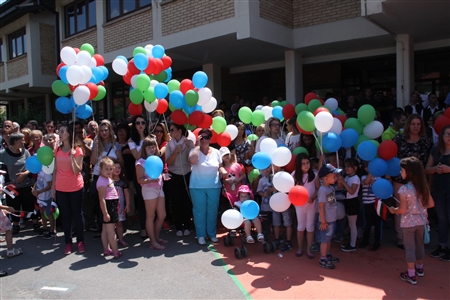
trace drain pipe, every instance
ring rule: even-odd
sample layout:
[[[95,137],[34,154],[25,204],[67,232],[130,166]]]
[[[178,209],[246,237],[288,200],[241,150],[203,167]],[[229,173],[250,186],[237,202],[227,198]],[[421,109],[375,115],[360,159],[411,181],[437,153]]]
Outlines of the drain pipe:
[[[56,65],[57,67],[60,63],[60,54],[59,56],[60,50],[60,35],[59,16],[59,12],[55,10],[49,8],[42,3],[41,0],[38,0],[38,6],[39,6],[53,14],[54,14],[55,32],[54,31],[55,36],[55,40],[56,60]],[[55,4],[56,6],[56,2],[55,0]]]

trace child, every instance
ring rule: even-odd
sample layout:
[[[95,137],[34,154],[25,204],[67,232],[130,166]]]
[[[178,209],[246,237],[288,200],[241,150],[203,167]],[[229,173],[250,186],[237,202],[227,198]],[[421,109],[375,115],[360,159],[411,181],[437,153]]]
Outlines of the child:
[[[128,183],[122,171],[121,166],[117,159],[112,159],[114,163],[113,178],[115,188],[119,197],[119,222],[116,223],[116,231],[118,239],[118,243],[125,247],[129,245],[123,240],[123,227],[122,222],[126,220],[126,216],[129,211],[130,202],[129,187]]]
[[[358,169],[359,163],[356,159],[352,158],[345,159],[345,171],[347,175],[344,180],[343,176],[338,176],[338,188],[344,188],[346,192],[346,199],[342,202],[344,202],[345,211],[348,218],[349,225],[350,229],[350,242],[347,244],[341,244],[341,250],[345,252],[351,252],[356,250],[356,243],[358,232],[356,223],[358,214],[360,209],[360,205],[358,196],[360,185],[360,178],[356,173]]]
[[[0,200],[0,233],[5,233],[5,238],[7,245],[7,252],[6,256],[9,258],[20,255],[23,253],[21,249],[22,248],[13,248],[12,237],[12,226],[11,222],[8,218],[3,210],[5,210],[10,213],[14,213],[16,211],[13,207],[2,205]]]
[[[364,168],[368,175],[363,175],[361,179],[362,183],[362,202],[364,207],[364,211],[365,225],[363,239],[358,248],[366,248],[369,244],[370,234],[372,226],[374,226],[374,241],[373,245],[371,249],[375,251],[380,247],[382,219],[377,213],[374,205],[376,196],[373,192],[372,187],[373,183],[379,178],[373,176],[368,170],[368,162],[364,160]]]
[[[338,258],[331,255],[330,251],[331,241],[336,226],[337,214],[337,204],[335,196],[335,192],[332,186],[337,181],[337,174],[342,170],[334,168],[331,164],[326,164],[321,167],[318,175],[322,180],[322,184],[320,187],[317,195],[319,204],[319,208],[320,236],[319,238],[321,243],[320,248],[320,253],[321,257],[319,261],[320,266],[327,269],[333,269],[336,267],[332,264],[339,262]]]
[[[258,194],[261,198],[260,213],[264,220],[263,224],[263,231],[267,239],[270,234],[273,214],[273,211],[269,204],[271,195],[275,190],[271,183],[271,165],[267,169],[260,170],[260,174],[257,179],[253,180],[255,184],[257,181],[257,186],[256,190]]]
[[[297,231],[297,235],[298,249],[296,253],[296,257],[301,257],[303,253],[303,241],[305,228],[307,232],[307,247],[306,254],[309,259],[313,259],[314,257],[312,249],[314,238],[314,228],[316,211],[317,211],[315,203],[317,196],[317,191],[320,186],[319,180],[317,174],[311,167],[309,156],[304,153],[299,153],[296,158],[296,169],[292,174],[296,185],[304,186],[308,190],[309,198],[307,203],[302,206],[295,206],[298,224]]]
[[[51,194],[51,188],[52,184],[53,176],[52,174],[48,174],[41,170],[37,176],[37,180],[35,184],[32,188],[32,193],[37,199],[37,203],[40,208],[41,217],[42,221],[42,230],[39,231],[38,235],[44,237],[44,239],[50,239],[56,237],[55,228],[55,222],[51,208],[52,199]],[[47,229],[47,218],[50,224],[50,230]]]
[[[96,184],[99,196],[100,206],[103,216],[103,221],[101,237],[104,250],[104,256],[114,255],[114,258],[120,258],[123,253],[118,250],[117,239],[116,241],[115,225],[119,220],[118,208],[119,206],[119,197],[115,188],[113,180],[111,179],[113,174],[114,164],[110,157],[103,157],[100,161],[99,165],[100,169],[100,175]]]
[[[230,150],[226,147],[221,147],[219,151],[222,157],[223,165],[226,171],[222,178],[224,183],[223,185],[227,194],[230,198],[234,204],[238,199],[236,191],[238,191],[241,185],[241,181],[245,178],[245,175],[242,168],[240,164],[236,163],[235,156],[231,157]]]
[[[415,157],[409,157],[401,160],[400,165],[401,169],[400,174],[402,178],[408,183],[399,189],[400,204],[399,207],[389,207],[390,213],[401,215],[400,226],[402,229],[404,237],[405,256],[407,265],[407,271],[400,274],[400,279],[414,285],[417,284],[416,276],[423,277],[424,273],[423,261],[425,252],[424,245],[424,233],[425,227],[428,223],[427,218],[427,209],[434,207],[434,202],[429,190],[424,169],[421,161]]]
[[[257,216],[255,219],[249,220],[245,219],[245,227],[244,227],[246,235],[246,242],[249,243],[253,243],[255,242],[252,236],[251,235],[251,224],[253,223],[257,232],[257,238],[259,242],[264,242],[264,236],[262,233],[262,225],[260,220]],[[238,191],[237,198],[240,200],[235,203],[239,208],[246,200],[252,200],[253,198],[253,194],[250,189],[247,185],[241,185]]]

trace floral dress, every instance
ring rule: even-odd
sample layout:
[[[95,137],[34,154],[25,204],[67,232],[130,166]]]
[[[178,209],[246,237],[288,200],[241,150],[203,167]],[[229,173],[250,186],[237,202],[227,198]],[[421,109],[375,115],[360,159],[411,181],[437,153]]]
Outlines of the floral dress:
[[[248,140],[244,140],[241,144],[236,144],[235,142],[235,153],[236,151],[237,162],[241,164],[244,163],[245,159],[245,154],[249,152],[250,150],[250,143]]]

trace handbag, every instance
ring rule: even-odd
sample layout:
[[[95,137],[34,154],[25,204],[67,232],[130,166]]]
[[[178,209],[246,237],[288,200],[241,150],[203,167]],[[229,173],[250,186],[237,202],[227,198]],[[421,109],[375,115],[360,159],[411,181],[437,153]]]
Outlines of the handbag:
[[[414,193],[416,200],[418,204],[419,211],[421,215],[422,219],[424,223],[424,244],[428,244],[430,242],[430,238],[429,227],[421,209],[422,207],[418,199],[417,195],[415,191],[410,185],[411,184],[407,184],[408,188],[412,190]]]

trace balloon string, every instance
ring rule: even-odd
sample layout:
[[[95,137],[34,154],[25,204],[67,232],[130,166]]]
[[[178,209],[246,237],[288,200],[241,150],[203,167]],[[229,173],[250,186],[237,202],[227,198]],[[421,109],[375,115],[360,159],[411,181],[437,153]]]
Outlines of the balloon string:
[[[321,153],[322,154],[323,154],[323,150],[321,144],[320,144],[318,139],[315,133],[313,131],[312,133],[316,140],[318,145],[319,145],[319,146]]]
[[[335,152],[336,154],[337,167],[339,170],[339,160],[338,151]]]

